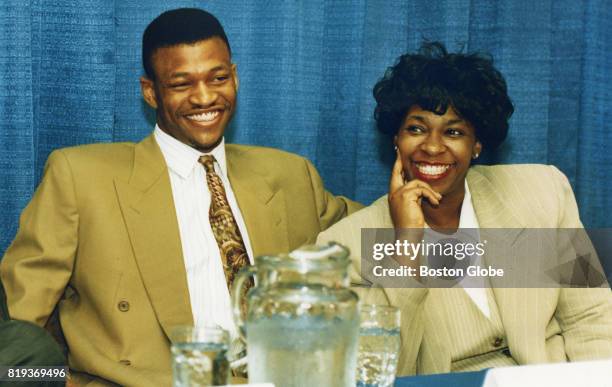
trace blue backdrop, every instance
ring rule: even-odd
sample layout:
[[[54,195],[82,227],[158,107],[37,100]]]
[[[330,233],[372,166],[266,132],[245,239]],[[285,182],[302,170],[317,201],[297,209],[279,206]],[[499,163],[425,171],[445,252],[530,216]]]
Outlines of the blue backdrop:
[[[138,141],[151,131],[154,117],[142,101],[139,88],[141,34],[147,23],[166,9],[187,6],[202,7],[217,15],[227,30],[240,76],[239,107],[228,136],[230,141],[276,147],[308,156],[318,168],[331,191],[368,203],[386,192],[389,167],[382,156],[391,146],[373,130],[371,87],[400,53],[417,48],[422,38],[444,41],[449,49],[489,51],[506,77],[516,108],[507,142],[495,157],[489,156],[488,162],[513,163],[544,163],[557,165],[569,178],[576,192],[584,224],[593,227],[612,226],[611,148],[612,144],[612,2],[604,0],[437,0],[390,1],[380,0],[229,1],[129,0],[2,0],[0,7],[0,227],[0,252],[4,251],[16,231],[18,216],[36,187],[49,151],[59,147],[95,142]]]

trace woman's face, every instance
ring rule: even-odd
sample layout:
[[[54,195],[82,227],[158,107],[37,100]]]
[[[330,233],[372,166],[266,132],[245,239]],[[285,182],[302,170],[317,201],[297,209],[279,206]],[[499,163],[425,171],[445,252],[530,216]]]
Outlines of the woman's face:
[[[482,147],[475,137],[475,129],[471,124],[457,115],[453,108],[449,106],[445,114],[441,116],[429,111],[421,109],[418,105],[413,105],[409,110],[394,140],[398,148],[402,162],[404,174],[406,180],[418,179],[427,182],[435,190],[446,196],[450,194],[463,194],[465,178],[473,156],[480,153]]]

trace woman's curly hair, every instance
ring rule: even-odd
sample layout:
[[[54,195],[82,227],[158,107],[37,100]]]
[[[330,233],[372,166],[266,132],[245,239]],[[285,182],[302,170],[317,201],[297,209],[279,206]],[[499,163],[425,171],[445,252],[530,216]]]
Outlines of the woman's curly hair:
[[[374,114],[378,129],[385,134],[396,135],[406,115],[411,106],[417,105],[426,110],[442,115],[446,112],[448,106],[452,106],[456,113],[474,126],[477,138],[485,148],[493,149],[503,142],[508,132],[508,121],[514,110],[513,105],[507,93],[506,83],[502,75],[494,66],[490,56],[476,53],[467,54],[457,53],[449,54],[441,42],[424,42],[416,54],[405,54],[399,57],[396,64],[388,69],[374,87],[373,94],[377,103]]]

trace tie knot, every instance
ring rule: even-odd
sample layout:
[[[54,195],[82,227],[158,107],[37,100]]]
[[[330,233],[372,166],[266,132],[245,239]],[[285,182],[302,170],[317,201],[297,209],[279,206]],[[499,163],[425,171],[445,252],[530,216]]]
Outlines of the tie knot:
[[[214,156],[210,155],[204,155],[199,158],[199,162],[203,165],[207,173],[215,172],[214,171],[214,163],[215,159]]]

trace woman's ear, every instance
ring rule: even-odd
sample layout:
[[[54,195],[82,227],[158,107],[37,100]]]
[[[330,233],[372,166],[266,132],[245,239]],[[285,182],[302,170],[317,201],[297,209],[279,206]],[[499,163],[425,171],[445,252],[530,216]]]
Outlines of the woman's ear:
[[[478,158],[482,151],[482,145],[480,141],[476,141],[476,142],[473,147],[472,154],[472,159],[476,159]]]

